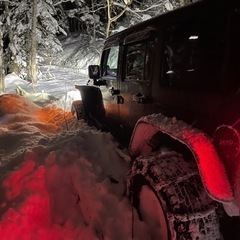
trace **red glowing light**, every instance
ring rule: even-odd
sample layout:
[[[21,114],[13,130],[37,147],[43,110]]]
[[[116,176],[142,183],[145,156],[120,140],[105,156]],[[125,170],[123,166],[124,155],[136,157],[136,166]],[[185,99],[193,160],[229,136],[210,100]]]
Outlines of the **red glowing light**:
[[[224,201],[230,201],[233,199],[233,195],[231,187],[223,164],[210,141],[205,135],[200,133],[192,135],[187,132],[183,133],[184,137],[188,140],[194,150],[194,154],[196,158],[203,181],[208,191],[213,198]]]

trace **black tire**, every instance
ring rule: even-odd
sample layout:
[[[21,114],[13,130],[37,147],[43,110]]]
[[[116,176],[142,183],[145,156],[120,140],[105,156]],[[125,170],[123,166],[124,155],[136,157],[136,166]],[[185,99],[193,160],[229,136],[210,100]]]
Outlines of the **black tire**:
[[[78,101],[74,101],[72,104],[71,108],[71,112],[78,120],[83,119],[85,119],[85,117],[83,105],[81,100],[76,100]]]
[[[136,209],[140,220],[145,221],[148,213],[141,208],[141,202],[144,202],[144,196],[141,200],[141,194],[144,189],[148,189],[148,194],[151,190],[156,200],[154,204],[160,206],[154,206],[153,209],[160,209],[160,215],[163,219],[157,223],[153,223],[162,227],[160,234],[162,237],[152,234],[151,240],[165,240],[172,239],[189,240],[193,239],[200,240],[213,240],[222,239],[221,237],[218,216],[216,212],[217,205],[213,200],[209,198],[203,186],[196,166],[194,162],[186,162],[181,155],[175,152],[168,152],[168,153],[151,156],[141,157],[137,158],[133,164],[132,170],[128,179],[128,191],[133,205]]]

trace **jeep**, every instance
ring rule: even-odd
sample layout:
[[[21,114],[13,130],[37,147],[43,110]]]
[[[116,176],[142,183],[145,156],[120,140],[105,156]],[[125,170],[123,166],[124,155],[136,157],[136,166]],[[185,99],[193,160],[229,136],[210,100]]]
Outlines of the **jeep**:
[[[111,36],[106,41],[103,49],[100,65],[90,65],[88,69],[92,84],[75,87],[80,91],[82,100],[73,103],[73,111],[80,115],[100,128],[111,132],[121,141],[128,144],[129,153],[132,158],[132,168],[127,180],[127,193],[141,220],[148,225],[150,239],[222,239],[240,239],[239,223],[240,215],[240,101],[240,4],[235,1],[207,1],[203,0],[163,14]]]

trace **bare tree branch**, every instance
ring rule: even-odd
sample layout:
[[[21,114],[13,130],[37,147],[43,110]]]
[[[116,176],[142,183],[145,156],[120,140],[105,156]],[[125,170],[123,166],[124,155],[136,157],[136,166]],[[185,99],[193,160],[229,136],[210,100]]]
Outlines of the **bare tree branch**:
[[[124,7],[122,11],[117,15],[113,17],[111,17],[111,8],[113,4],[114,6],[114,1],[110,0],[107,0],[107,4],[108,16],[108,21],[106,31],[106,37],[110,36],[109,35],[110,27],[112,22],[114,22],[124,14],[128,6],[126,5],[124,5]]]

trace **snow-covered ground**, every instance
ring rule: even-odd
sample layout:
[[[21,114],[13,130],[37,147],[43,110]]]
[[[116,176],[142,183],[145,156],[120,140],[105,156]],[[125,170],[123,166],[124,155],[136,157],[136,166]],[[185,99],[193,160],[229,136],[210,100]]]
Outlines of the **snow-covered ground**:
[[[132,233],[132,209],[129,201],[124,195],[126,178],[130,167],[127,151],[118,148],[118,144],[110,133],[103,133],[89,126],[82,121],[77,121],[68,110],[54,105],[48,105],[44,107],[39,107],[28,100],[15,94],[8,94],[0,96],[0,138],[1,190],[0,207],[1,211],[0,234],[2,240],[19,239],[23,240],[28,239],[70,239],[74,240],[81,239],[131,239]],[[53,73],[59,74],[66,79],[57,81],[59,76],[55,75],[55,83],[58,90],[67,96],[67,91],[74,91],[74,88],[66,87],[65,82],[69,83],[70,79],[55,67]],[[13,93],[16,76],[11,75],[6,77],[7,90]],[[135,228],[139,227],[139,238],[135,235],[135,239],[143,239],[143,235],[147,236],[143,223],[136,221]],[[42,79],[34,89],[44,90],[48,94],[49,85]],[[26,89],[25,82],[17,78],[17,84]]]
[[[74,88],[74,84],[86,84],[87,77],[74,68],[50,65],[41,67],[42,74],[34,87],[14,74],[7,75],[5,81],[7,94],[0,96],[0,167],[1,178],[0,187],[1,191],[0,204],[1,219],[0,224],[0,235],[2,240],[24,240],[53,239],[74,240],[83,239],[87,240],[104,239],[114,240],[141,239],[150,239],[146,226],[138,218],[130,203],[129,199],[125,197],[127,175],[130,169],[130,158],[126,149],[120,149],[117,142],[110,133],[104,133],[88,125],[82,120],[78,121],[70,112],[71,102],[81,98],[79,92]],[[15,94],[17,88],[27,91],[25,98]],[[29,100],[36,100],[38,105]]]
[[[73,91],[78,92],[73,85],[78,84],[86,84],[88,79],[86,75],[80,73],[77,68],[73,68],[61,66],[51,65],[45,65],[40,67],[40,71],[38,83],[33,88],[32,84],[22,79],[14,73],[9,74],[5,77],[6,91],[8,93],[16,93],[16,88],[19,86],[28,92],[44,92],[55,96],[59,98],[65,96],[68,92]]]

